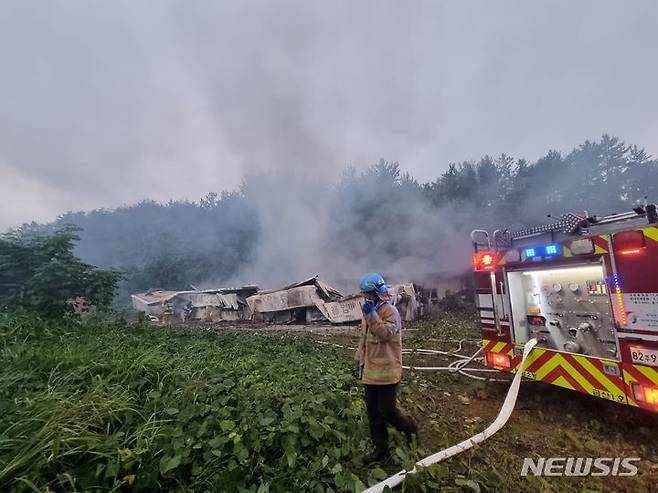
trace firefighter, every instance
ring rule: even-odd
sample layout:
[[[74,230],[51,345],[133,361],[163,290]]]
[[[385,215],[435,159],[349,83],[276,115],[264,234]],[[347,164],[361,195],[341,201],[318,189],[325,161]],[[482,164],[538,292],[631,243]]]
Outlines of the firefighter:
[[[416,434],[417,427],[413,419],[403,413],[396,405],[396,396],[402,370],[401,336],[402,322],[397,309],[390,303],[391,296],[381,274],[371,273],[366,275],[359,281],[359,288],[365,300],[363,306],[362,335],[355,357],[359,374],[362,380],[371,436],[375,449],[363,458],[366,464],[384,460],[389,457],[387,425],[391,425],[404,434],[409,443]]]

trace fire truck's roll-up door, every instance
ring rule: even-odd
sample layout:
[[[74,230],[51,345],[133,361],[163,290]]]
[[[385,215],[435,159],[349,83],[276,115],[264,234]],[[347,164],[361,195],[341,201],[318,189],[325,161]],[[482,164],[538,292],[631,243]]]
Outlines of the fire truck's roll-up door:
[[[511,305],[513,328],[516,344],[522,344],[534,336],[538,341],[538,347],[615,360],[619,360],[619,355],[610,299],[603,263],[591,262],[578,265],[571,265],[563,267],[535,268],[508,272],[507,276]]]
[[[619,302],[617,308],[623,308],[624,313],[619,315],[623,331],[627,329],[658,335],[658,228],[653,227],[638,231],[628,231],[616,233],[613,237],[616,265],[618,276],[616,280],[622,293],[623,306]]]
[[[658,412],[658,227],[652,226],[641,229],[616,233],[612,237],[617,275],[614,280],[618,287],[613,297],[615,313],[620,326],[618,333],[622,358],[623,373],[629,404]]]

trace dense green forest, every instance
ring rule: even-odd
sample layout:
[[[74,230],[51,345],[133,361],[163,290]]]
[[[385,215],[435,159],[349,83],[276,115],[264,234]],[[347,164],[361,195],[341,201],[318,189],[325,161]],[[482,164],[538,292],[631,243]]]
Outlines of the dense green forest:
[[[547,220],[547,214],[556,215],[572,210],[603,214],[630,209],[635,202],[647,196],[650,201],[658,199],[658,162],[640,148],[605,134],[599,141],[586,141],[567,154],[551,151],[533,162],[504,155],[451,164],[436,180],[420,184],[397,163],[381,160],[363,172],[347,167],[337,183],[308,182],[285,173],[250,176],[237,191],[210,192],[198,202],[174,201],[163,204],[148,200],[115,209],[65,213],[50,225],[26,224],[12,233],[26,238],[36,233],[51,233],[71,224],[81,229],[75,253],[90,264],[121,269],[126,273],[122,288],[124,294],[154,287],[179,289],[210,282],[285,282],[324,266],[335,280],[343,278],[360,269],[372,267],[399,275],[464,269],[468,265],[464,256],[471,228],[513,227]]]

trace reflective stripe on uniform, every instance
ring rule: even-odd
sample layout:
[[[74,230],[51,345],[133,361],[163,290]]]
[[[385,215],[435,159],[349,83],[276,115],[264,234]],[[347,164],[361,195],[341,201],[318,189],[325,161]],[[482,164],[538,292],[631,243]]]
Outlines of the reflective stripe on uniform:
[[[385,369],[379,370],[367,368],[363,368],[363,377],[371,379],[385,379],[393,377],[400,376],[401,374],[401,369]]]

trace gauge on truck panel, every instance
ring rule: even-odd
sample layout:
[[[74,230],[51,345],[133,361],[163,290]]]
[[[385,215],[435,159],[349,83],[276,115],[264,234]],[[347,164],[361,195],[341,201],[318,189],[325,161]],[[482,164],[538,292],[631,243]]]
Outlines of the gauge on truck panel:
[[[540,344],[540,346],[562,348],[569,342],[573,342],[577,337],[577,345],[568,344],[572,352],[603,357],[607,357],[615,345],[599,336],[599,331],[608,329],[613,326],[612,315],[609,304],[601,303],[608,297],[603,295],[606,284],[603,264],[584,263],[579,265],[535,267],[526,271],[512,271],[507,273],[510,295],[512,319],[523,320],[524,324],[515,329],[515,337],[519,340],[527,338],[525,326],[533,329],[542,328],[548,331],[550,344]],[[533,292],[537,285],[543,289],[529,300],[527,293]],[[586,321],[597,320],[596,325],[583,325]]]

